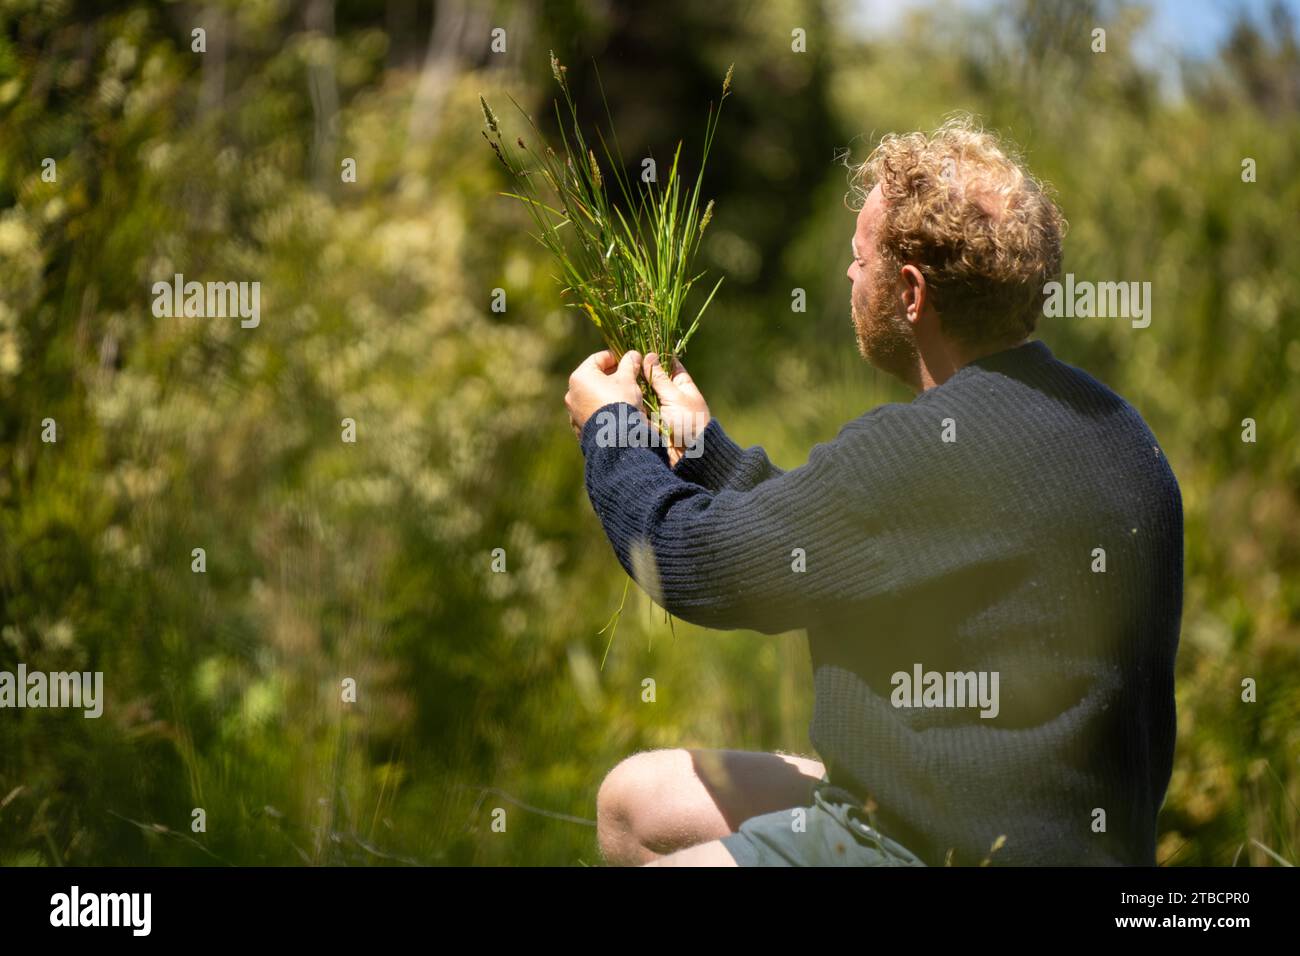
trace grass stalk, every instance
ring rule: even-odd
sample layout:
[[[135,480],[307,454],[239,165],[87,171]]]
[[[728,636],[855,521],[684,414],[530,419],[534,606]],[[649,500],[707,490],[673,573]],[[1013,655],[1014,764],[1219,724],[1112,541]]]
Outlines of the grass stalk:
[[[718,125],[722,102],[730,95],[732,69],[728,69],[717,106],[709,105],[699,169],[692,184],[684,187],[679,140],[665,182],[630,182],[602,83],[599,88],[611,135],[597,131],[598,150],[585,138],[567,78],[567,69],[551,54],[552,74],[561,95],[553,102],[560,140],[558,151],[546,144],[540,127],[512,97],[511,102],[528,125],[531,144],[520,135],[511,141],[487,101],[480,97],[485,123],[483,135],[514,184],[504,195],[525,204],[533,224],[533,237],[545,248],[559,271],[556,276],[568,306],[578,309],[597,326],[607,348],[618,358],[630,350],[658,353],[666,369],[682,356],[723,280],[718,280],[684,330],[682,317],[688,294],[705,273],[691,268],[713,214],[712,199],[701,208],[703,177]],[[655,414],[659,407],[652,388],[641,382],[646,407]]]

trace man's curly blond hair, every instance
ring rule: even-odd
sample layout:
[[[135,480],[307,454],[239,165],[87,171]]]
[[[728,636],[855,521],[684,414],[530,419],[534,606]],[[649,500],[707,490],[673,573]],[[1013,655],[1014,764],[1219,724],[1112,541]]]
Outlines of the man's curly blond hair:
[[[1045,284],[1058,277],[1061,265],[1061,242],[1068,226],[1045,184],[1030,174],[1014,149],[964,115],[953,116],[931,134],[886,135],[863,164],[851,172],[851,206],[859,209],[874,185],[880,184],[885,202],[878,242],[882,265],[896,273],[905,264],[915,264],[925,277],[928,297],[939,314],[945,334],[966,347],[979,348],[1005,342],[1013,343],[1032,333],[1042,309]]]

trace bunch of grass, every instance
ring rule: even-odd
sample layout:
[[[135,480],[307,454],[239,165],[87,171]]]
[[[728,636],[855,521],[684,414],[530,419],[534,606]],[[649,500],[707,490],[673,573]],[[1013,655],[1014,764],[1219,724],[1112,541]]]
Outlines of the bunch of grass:
[[[723,100],[730,94],[732,68],[727,71],[717,109],[710,103],[700,165],[693,186],[685,186],[679,167],[682,145],[678,142],[665,184],[639,182],[637,189],[629,181],[602,85],[601,92],[613,146],[598,129],[597,136],[605,167],[582,133],[565,68],[551,53],[551,68],[563,98],[554,102],[561,149],[546,145],[541,130],[517,102],[510,100],[530,126],[535,145],[517,136],[512,144],[485,98],[480,97],[486,128],[482,133],[515,184],[515,190],[503,194],[525,203],[535,226],[534,237],[552,255],[568,305],[584,312],[598,327],[608,349],[618,358],[628,351],[657,352],[668,370],[683,353],[723,280],[719,279],[684,330],[681,316],[688,294],[705,272],[693,273],[692,263],[714,212],[712,199],[702,209],[699,195]],[[659,406],[651,388],[642,381],[646,406],[656,414]]]

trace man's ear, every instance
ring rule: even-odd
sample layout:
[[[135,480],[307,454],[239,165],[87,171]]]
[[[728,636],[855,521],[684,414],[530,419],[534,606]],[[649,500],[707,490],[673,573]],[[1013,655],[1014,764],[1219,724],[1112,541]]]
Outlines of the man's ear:
[[[900,277],[903,283],[902,298],[905,316],[909,322],[915,323],[924,315],[926,303],[926,284],[924,276],[915,265],[907,264],[900,270]]]

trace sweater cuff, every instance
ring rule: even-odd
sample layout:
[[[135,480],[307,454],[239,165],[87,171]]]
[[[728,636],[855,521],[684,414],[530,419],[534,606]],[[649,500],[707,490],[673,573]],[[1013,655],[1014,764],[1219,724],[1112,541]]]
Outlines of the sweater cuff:
[[[653,453],[665,466],[669,466],[667,450],[657,432],[640,410],[626,402],[614,402],[604,406],[591,415],[585,423],[580,434],[580,447],[585,457],[589,460],[596,454],[605,451],[633,448],[643,448]]]
[[[686,452],[694,457],[683,456],[673,470],[676,475],[682,479],[716,491],[724,485],[740,465],[744,452],[723,430],[717,418],[711,418],[704,431],[697,437],[696,444]]]

